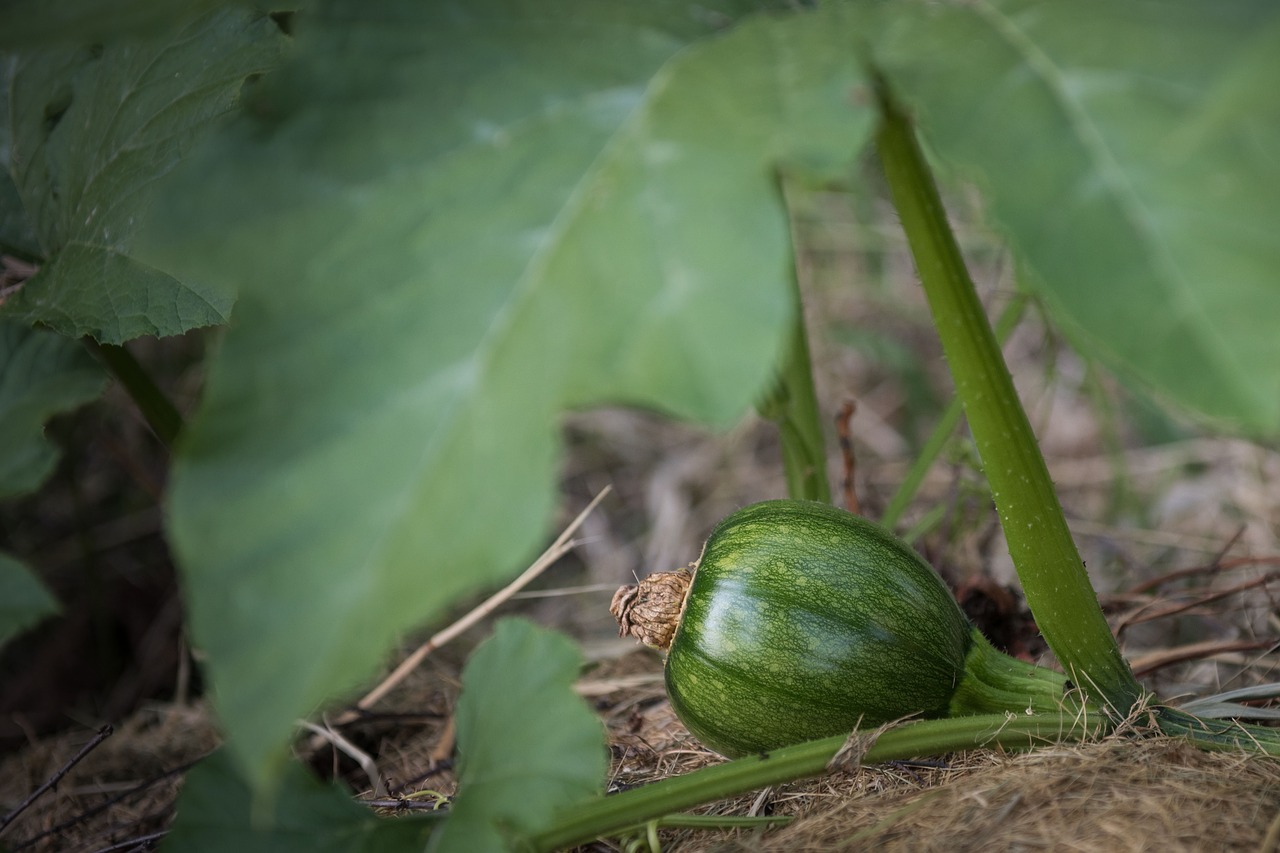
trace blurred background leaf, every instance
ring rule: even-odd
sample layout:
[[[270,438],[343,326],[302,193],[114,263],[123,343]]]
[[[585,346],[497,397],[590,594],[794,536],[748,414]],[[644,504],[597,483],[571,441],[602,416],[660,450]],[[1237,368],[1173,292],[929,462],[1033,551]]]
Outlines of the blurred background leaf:
[[[219,750],[200,761],[186,777],[177,806],[177,816],[160,849],[190,853],[224,853],[229,850],[245,853],[392,853],[422,850],[439,819],[417,816],[382,819],[351,799],[349,790],[338,784],[316,780],[302,764],[291,764],[281,778],[269,811],[263,808],[225,750]]]
[[[1160,396],[1252,434],[1280,432],[1280,338],[1274,328],[1280,313],[1280,203],[1280,102],[1271,95],[1280,88],[1280,8],[1260,0],[1110,3],[1095,0],[1067,5],[1018,0],[984,0],[966,4],[901,3],[870,50],[894,91],[914,108],[927,144],[956,175],[976,183],[1019,259],[1023,281],[1040,293],[1078,349]]]
[[[296,718],[367,675],[401,631],[436,617],[461,594],[515,572],[544,530],[552,508],[558,410],[602,402],[637,403],[723,426],[742,416],[768,377],[789,321],[789,233],[775,178],[779,164],[813,176],[856,158],[873,118],[857,97],[862,72],[843,35],[826,14],[761,17],[695,47],[688,44],[721,31],[747,3],[691,6],[682,2],[542,3],[534,15],[518,4],[495,1],[458,6],[329,2],[297,20],[297,63],[254,92],[244,118],[186,170],[156,217],[152,254],[198,278],[242,285],[236,318],[212,364],[203,412],[192,423],[172,480],[171,530],[186,576],[194,634],[205,651],[233,748],[260,781],[267,779]]]
[[[216,5],[227,5],[225,0],[179,0],[175,2],[160,0],[6,0],[0,7],[0,49],[29,49],[34,47],[69,43],[84,44],[97,40],[128,34],[151,34],[189,18]]]

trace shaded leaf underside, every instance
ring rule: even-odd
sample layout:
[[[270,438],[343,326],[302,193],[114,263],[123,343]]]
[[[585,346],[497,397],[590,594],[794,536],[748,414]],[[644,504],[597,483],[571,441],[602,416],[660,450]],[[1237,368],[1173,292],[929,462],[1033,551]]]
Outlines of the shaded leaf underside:
[[[1080,347],[1165,397],[1250,431],[1274,433],[1280,426],[1280,342],[1273,321],[1280,313],[1280,242],[1273,237],[1280,228],[1280,110],[1269,93],[1280,87],[1280,16],[1272,5],[1258,2],[1058,5],[1014,0],[980,1],[903,14],[873,50],[895,88],[917,109],[923,132],[941,158],[982,187],[993,217],[1007,233],[1028,281],[1043,294]]]
[[[430,619],[459,594],[512,572],[543,530],[551,508],[557,410],[606,401],[640,403],[720,425],[740,416],[766,378],[789,320],[787,224],[776,198],[776,165],[791,160],[807,172],[827,171],[854,158],[870,126],[866,110],[848,108],[862,75],[854,58],[822,17],[762,18],[665,62],[726,17],[680,3],[546,4],[536,19],[512,17],[506,4],[328,4],[298,27],[299,64],[253,96],[250,115],[187,173],[157,221],[153,254],[199,278],[228,277],[243,285],[236,319],[212,368],[205,408],[192,427],[173,480],[172,529],[188,576],[194,629],[207,651],[233,746],[262,779],[293,718],[367,674],[400,630]],[[200,197],[199,214],[174,199]]]

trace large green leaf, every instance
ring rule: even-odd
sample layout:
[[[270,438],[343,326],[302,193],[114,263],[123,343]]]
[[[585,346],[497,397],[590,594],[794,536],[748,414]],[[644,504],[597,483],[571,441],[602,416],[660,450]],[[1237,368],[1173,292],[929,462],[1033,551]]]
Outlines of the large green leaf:
[[[1280,431],[1280,239],[1280,54],[1280,8],[1268,0],[1043,3],[1036,0],[977,0],[967,3],[895,5],[897,22],[872,49],[895,91],[914,108],[929,145],[944,161],[981,186],[995,220],[1006,230],[1030,282],[1039,288],[1081,347],[1178,402],[1253,431]]]
[[[35,490],[55,468],[59,452],[43,435],[44,424],[53,415],[79,407],[100,395],[106,384],[106,376],[80,344],[44,330],[32,329],[11,321],[0,321],[0,499]]]
[[[0,48],[23,50],[37,45],[71,42],[85,43],[128,33],[153,32],[210,6],[220,4],[222,0],[99,0],[5,0],[0,5]]]
[[[428,817],[377,818],[367,808],[352,801],[350,794],[338,785],[322,783],[296,762],[289,764],[266,810],[263,799],[257,799],[226,750],[219,750],[198,763],[186,777],[177,806],[177,816],[160,849],[191,853],[346,853],[406,853],[423,850],[439,820]]]
[[[0,552],[0,646],[46,617],[57,612],[59,608],[57,601],[26,566],[7,554]]]
[[[557,811],[602,794],[607,758],[602,725],[572,688],[582,663],[580,652],[570,640],[519,618],[499,621],[493,637],[477,648],[462,675],[463,689],[456,713],[459,760],[459,790],[446,825],[431,842],[434,853],[497,853],[514,847],[510,839],[549,827]]]
[[[233,299],[230,287],[180,279],[135,257],[132,238],[153,194],[152,189],[236,102],[245,79],[274,67],[286,38],[265,15],[233,9],[206,14],[180,29],[143,40],[122,37],[103,46],[52,48],[19,54],[8,63],[10,153],[7,163],[47,259],[39,272],[3,304],[6,315],[48,325],[70,336],[89,335],[116,344],[144,334],[169,335],[225,321]]]
[[[237,315],[210,369],[205,405],[189,431],[173,476],[171,530],[184,570],[195,637],[205,650],[231,744],[258,780],[265,780],[295,717],[366,676],[401,630],[438,616],[458,596],[513,572],[529,556],[551,513],[558,410],[603,401],[646,404],[719,425],[741,416],[768,376],[789,321],[787,221],[776,197],[776,163],[815,171],[856,157],[871,123],[855,96],[861,69],[832,20],[819,14],[764,18],[685,50],[727,22],[733,7],[681,2],[376,3],[332,2],[298,21],[297,65],[265,81],[240,123],[188,169],[157,218],[154,254],[203,278],[242,285]]]

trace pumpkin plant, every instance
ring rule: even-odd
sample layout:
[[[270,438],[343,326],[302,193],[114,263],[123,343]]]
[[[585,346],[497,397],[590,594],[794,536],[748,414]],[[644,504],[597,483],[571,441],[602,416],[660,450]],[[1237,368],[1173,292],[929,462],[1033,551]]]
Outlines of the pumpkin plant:
[[[647,406],[716,428],[731,425],[769,387],[765,413],[781,422],[794,496],[820,499],[822,455],[792,267],[785,188],[843,181],[873,144],[905,228],[1028,600],[1047,639],[1091,712],[922,720],[883,732],[865,759],[1091,734],[1150,704],[1112,639],[1066,529],[1049,479],[947,225],[916,131],[947,178],[973,182],[1017,259],[1020,285],[1039,296],[1071,342],[1136,385],[1241,431],[1280,432],[1280,366],[1272,320],[1280,311],[1275,112],[1277,11],[1266,1],[1051,4],[1021,0],[791,3],[661,0],[435,3],[317,0],[290,14],[132,0],[127,24],[104,22],[92,3],[17,4],[0,13],[4,60],[0,248],[40,271],[4,299],[5,320],[114,344],[230,320],[210,358],[201,410],[183,426],[135,374],[127,386],[163,436],[178,431],[167,517],[191,623],[227,738],[226,756],[195,771],[175,829],[184,849],[215,847],[231,830],[279,850],[368,846],[467,849],[523,843],[550,850],[731,792],[822,771],[846,739],[842,736],[776,750],[614,797],[600,798],[600,735],[582,715],[562,714],[576,652],[532,629],[504,630],[468,668],[474,697],[508,685],[522,700],[507,712],[469,699],[458,712],[463,779],[451,830],[399,829],[352,811],[339,793],[288,769],[294,723],[368,678],[400,636],[523,565],[551,518],[559,412],[606,402]],[[1158,708],[1157,725],[1210,746],[1274,749],[1269,731],[1207,724]],[[514,771],[547,795],[534,810],[504,783]],[[124,383],[129,360],[108,349],[107,369]],[[547,652],[516,664],[521,645]]]

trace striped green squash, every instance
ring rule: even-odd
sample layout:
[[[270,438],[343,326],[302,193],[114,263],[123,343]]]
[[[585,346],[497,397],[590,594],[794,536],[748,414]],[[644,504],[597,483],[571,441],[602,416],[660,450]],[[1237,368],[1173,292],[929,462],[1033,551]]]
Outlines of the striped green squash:
[[[619,591],[612,606],[624,632],[668,651],[664,676],[669,698],[679,718],[702,743],[727,756],[748,754],[905,718],[1062,707],[1064,677],[998,653],[970,624],[937,574],[911,548],[875,523],[825,504],[791,500],[756,503],[725,518],[713,531],[693,572],[660,573]]]

